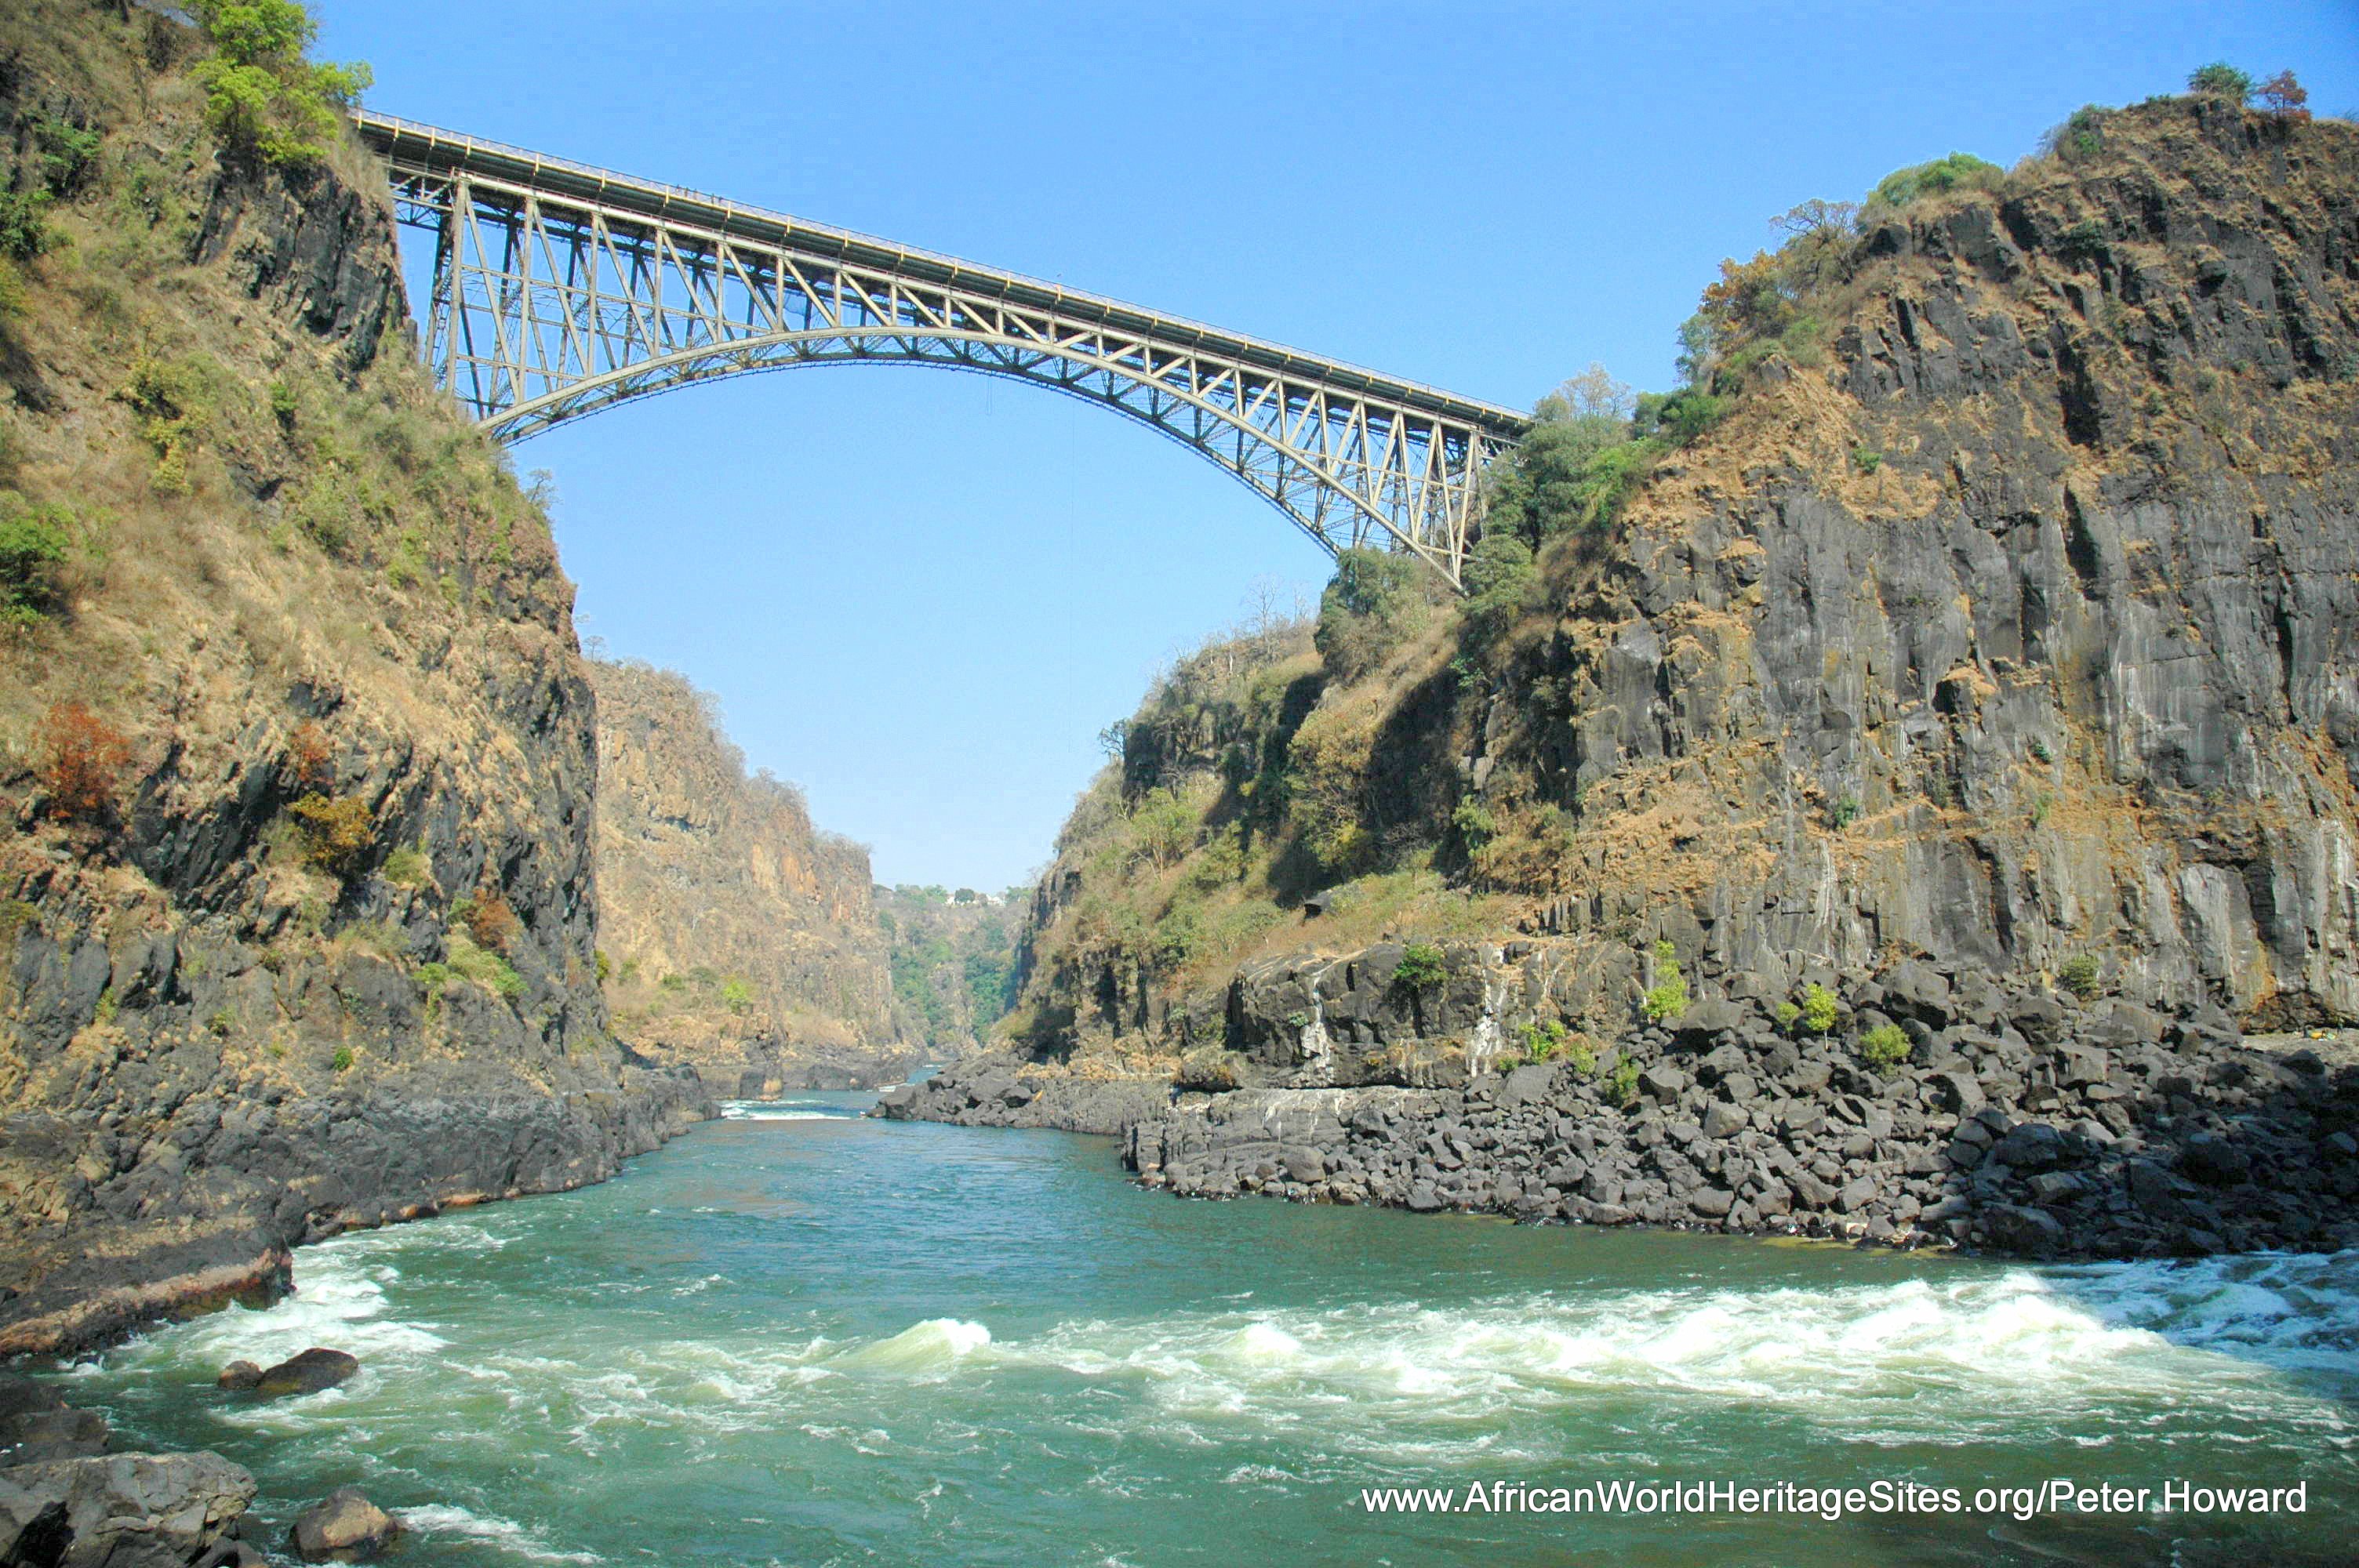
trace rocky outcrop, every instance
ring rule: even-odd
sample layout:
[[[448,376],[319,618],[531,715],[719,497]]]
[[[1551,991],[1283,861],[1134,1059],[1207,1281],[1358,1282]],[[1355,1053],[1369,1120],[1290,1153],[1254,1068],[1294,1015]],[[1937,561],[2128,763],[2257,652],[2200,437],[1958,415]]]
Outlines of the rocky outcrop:
[[[0,323],[0,370],[14,395],[0,450],[0,505],[71,540],[36,618],[0,642],[0,1352],[72,1350],[148,1321],[284,1289],[289,1246],[343,1228],[597,1180],[712,1109],[701,1084],[633,1061],[611,1033],[593,965],[593,704],[544,514],[423,376],[397,333],[401,281],[381,176],[352,147],[300,169],[219,157],[187,84],[147,75],[190,53],[175,24],[151,14],[34,0],[0,24],[0,124],[15,189],[59,180],[38,128],[54,120],[98,132],[103,153],[62,185],[46,217],[60,243],[21,267],[23,308]]]
[[[1818,267],[1779,299],[1785,334],[1745,341],[1699,395],[1719,421],[1625,447],[1643,478],[1612,514],[1553,514],[1527,581],[1432,612],[1371,654],[1337,658],[1378,623],[1332,590],[1311,648],[1242,636],[1184,659],[1128,722],[1122,758],[1079,805],[1039,895],[1020,1018],[1032,1054],[1245,1055],[1189,1070],[1201,1085],[1256,1083],[1257,1032],[1308,1008],[1302,988],[1269,1019],[1231,1018],[1229,981],[1284,932],[1324,968],[1385,935],[1405,942],[1440,931],[1564,940],[1564,969],[1594,978],[1578,1021],[1609,1037],[1631,1021],[1654,946],[1668,939],[1690,977],[1786,995],[1809,968],[1864,976],[1911,955],[1976,966],[2025,987],[2093,963],[2114,995],[2170,1014],[2213,1001],[2254,1031],[2359,1021],[2359,131],[2341,123],[2292,124],[2200,97],[2152,103],[2106,117],[2101,143],[1826,234]],[[1366,1071],[1346,1030],[1336,1084]]]
[[[1103,1135],[1121,1135],[1136,1122],[1162,1114],[1171,1096],[1167,1078],[1087,1078],[1050,1068],[1003,1053],[990,1053],[961,1060],[932,1077],[891,1088],[881,1097],[875,1113],[889,1119],[930,1120],[973,1126],[1049,1129]]]
[[[892,983],[864,848],[814,829],[799,793],[766,773],[747,776],[742,755],[723,733],[712,700],[678,675],[636,663],[593,662],[598,703],[599,937],[617,1028],[648,1059],[692,1068],[715,1095],[757,1098],[788,1089],[860,1087],[898,1081],[920,1058],[896,1015]]]
[[[2036,1256],[2131,1257],[2277,1248],[2332,1249],[2359,1244],[2359,1044],[2245,1039],[2215,1004],[2168,1018],[2134,1002],[2002,985],[1979,968],[1910,961],[1854,984],[1822,971],[1813,1021],[1756,991],[1703,998],[1608,1044],[1538,1024],[1521,999],[1551,994],[1541,944],[1519,953],[1459,948],[1450,964],[1472,982],[1433,990],[1493,1000],[1473,1032],[1436,1039],[1398,996],[1334,1027],[1336,1040],[1381,1035],[1387,1054],[1374,1058],[1301,1030],[1292,1045],[1263,1039],[1253,1067],[1273,1085],[1358,1081],[1363,1087],[1269,1087],[1183,1096],[1169,1113],[1131,1126],[1125,1156],[1148,1184],[1199,1197],[1260,1192],[1301,1200],[1495,1211],[1528,1220],[1653,1225],[1959,1245]],[[1241,984],[1240,1012],[1253,1018],[1287,1003],[1302,970],[1290,967]],[[1382,950],[1329,968],[1347,981],[1391,957]],[[1444,994],[1427,1017],[1446,1027],[1460,1021]],[[1372,1062],[1382,1069],[1339,1076],[1338,1064]]]

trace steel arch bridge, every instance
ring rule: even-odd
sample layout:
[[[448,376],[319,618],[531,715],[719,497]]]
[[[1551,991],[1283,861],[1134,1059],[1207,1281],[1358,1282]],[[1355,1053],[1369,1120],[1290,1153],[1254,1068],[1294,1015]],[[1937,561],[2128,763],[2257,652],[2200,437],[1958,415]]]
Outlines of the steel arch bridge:
[[[1484,470],[1527,427],[1516,412],[1134,306],[948,257],[365,111],[353,116],[362,138],[388,161],[397,221],[434,235],[434,273],[421,335],[436,379],[502,442],[519,442],[566,420],[695,381],[813,362],[916,362],[1020,378],[1107,406],[1191,448],[1260,492],[1331,553],[1375,540],[1415,554],[1455,586],[1479,521]]]

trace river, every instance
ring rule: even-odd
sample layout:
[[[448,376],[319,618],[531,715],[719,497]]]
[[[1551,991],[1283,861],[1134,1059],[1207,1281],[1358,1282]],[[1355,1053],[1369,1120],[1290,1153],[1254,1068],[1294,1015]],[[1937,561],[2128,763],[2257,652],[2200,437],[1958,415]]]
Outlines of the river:
[[[164,1329],[66,1371],[69,1398],[105,1411],[132,1444],[216,1450],[254,1470],[273,1548],[298,1508],[353,1482],[419,1530],[409,1559],[441,1563],[1093,1565],[1781,1564],[2348,1561],[2359,1372],[2359,1254],[2053,1269],[1718,1237],[1555,1227],[1265,1201],[1186,1203],[1128,1185],[1107,1140],[861,1119],[867,1096],[818,1096],[738,1108],[597,1187],[335,1238],[298,1252],[296,1297]],[[1363,1487],[1585,1487],[1621,1479],[1832,1487],[2026,1487],[2057,1476],[2124,1486],[2306,1487],[2307,1512],[2269,1518],[1734,1515],[1370,1514]],[[239,1357],[266,1363],[317,1343],[353,1350],[364,1370],[342,1389],[274,1404],[215,1391],[215,1371]]]

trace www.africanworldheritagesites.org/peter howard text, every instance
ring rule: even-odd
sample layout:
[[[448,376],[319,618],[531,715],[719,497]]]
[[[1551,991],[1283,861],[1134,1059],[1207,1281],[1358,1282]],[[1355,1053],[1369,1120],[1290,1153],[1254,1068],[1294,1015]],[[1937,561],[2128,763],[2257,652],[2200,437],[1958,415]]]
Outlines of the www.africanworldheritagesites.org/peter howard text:
[[[1458,1488],[1362,1488],[1361,1507],[1371,1513],[1421,1514],[1584,1513],[1639,1515],[1718,1514],[1810,1516],[1829,1520],[1867,1515],[1989,1514],[2026,1520],[2041,1514],[2270,1514],[2307,1512],[2307,1482],[2283,1487],[2223,1487],[2175,1480],[2147,1487],[2090,1485],[2060,1476],[2029,1487],[1935,1487],[1909,1481],[1878,1481],[1857,1487],[1813,1487],[1794,1483],[1649,1482],[1617,1480],[1555,1487],[1503,1481]]]

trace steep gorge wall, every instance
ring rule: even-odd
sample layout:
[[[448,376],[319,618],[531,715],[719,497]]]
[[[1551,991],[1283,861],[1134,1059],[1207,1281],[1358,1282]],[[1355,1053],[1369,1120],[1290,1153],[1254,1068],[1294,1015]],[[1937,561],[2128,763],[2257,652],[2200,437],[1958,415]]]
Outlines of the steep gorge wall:
[[[878,921],[865,849],[815,829],[799,794],[766,775],[749,776],[705,697],[679,675],[637,664],[596,661],[591,665],[597,696],[599,753],[599,930],[618,1033],[657,1062],[692,1066],[715,1093],[753,1097],[795,1087],[847,1087],[897,1080],[919,1057],[896,1014],[886,935]]]
[[[1567,951],[1554,1007],[1608,1034],[1634,1021],[1656,943],[1669,940],[1701,989],[1787,996],[1820,969],[1863,980],[1916,955],[2038,981],[2088,965],[2108,992],[2173,1011],[2215,1000],[2251,1028],[2359,1020],[2359,132],[2342,123],[2291,124],[2196,97],[2118,112],[2092,153],[2029,161],[1997,183],[1874,212],[1799,304],[1824,329],[1811,350],[1748,355],[1725,420],[1658,460],[1614,523],[1558,535],[1523,601],[1442,613],[1365,670],[1242,643],[1243,675],[1171,682],[1131,721],[1129,752],[1069,824],[1028,939],[1027,1049],[1164,1069],[1189,1051],[1232,1049],[1228,979],[1238,964],[1304,950],[1336,957],[1382,938],[1553,937]],[[1167,806],[1187,818],[1180,842],[1148,852]]]
[[[1729,424],[1657,474],[1618,552],[1565,573],[1562,607],[1527,624],[1457,761],[1474,795],[1528,793],[1573,813],[1540,927],[1624,943],[1651,927],[1713,969],[1782,980],[1802,953],[1857,973],[1916,952],[2025,972],[2093,957],[2109,987],[2137,1000],[2182,1006],[2212,997],[2254,1024],[2359,1019],[2359,132],[2338,123],[2290,125],[2200,98],[2123,113],[2096,159],[2020,169],[2001,190],[1887,218],[1861,238],[1823,370],[1767,360]]]
[[[0,505],[63,530],[43,611],[7,633],[0,684],[0,1352],[83,1346],[146,1318],[284,1284],[288,1246],[350,1226],[598,1179],[709,1109],[693,1080],[636,1066],[612,1036],[593,973],[593,704],[546,522],[492,449],[426,383],[402,331],[402,289],[380,173],[351,146],[299,170],[217,155],[186,71],[191,36],[168,21],[59,2],[18,7],[0,28],[0,136],[16,190],[60,188],[46,221],[60,243],[10,269],[17,308],[0,315]],[[60,124],[98,137],[58,178]],[[64,766],[58,747],[79,738],[84,767]]]

